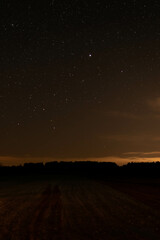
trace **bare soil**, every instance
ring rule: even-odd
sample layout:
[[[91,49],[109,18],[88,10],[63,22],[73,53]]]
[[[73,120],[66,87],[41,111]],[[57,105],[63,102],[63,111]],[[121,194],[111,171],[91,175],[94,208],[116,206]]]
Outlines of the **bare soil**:
[[[160,220],[159,209],[157,209],[158,200],[156,200],[156,205],[148,201],[141,201],[147,196],[142,194],[140,198],[136,197],[139,193],[130,190],[129,183],[109,183],[98,182],[91,180],[76,178],[64,178],[45,181],[31,181],[23,183],[11,182],[0,182],[0,240],[89,240],[126,240],[159,240],[160,232]],[[151,189],[146,193],[150,196],[150,190],[153,197],[153,189],[150,185]],[[132,187],[135,191],[139,191],[137,186],[132,183],[136,187]]]

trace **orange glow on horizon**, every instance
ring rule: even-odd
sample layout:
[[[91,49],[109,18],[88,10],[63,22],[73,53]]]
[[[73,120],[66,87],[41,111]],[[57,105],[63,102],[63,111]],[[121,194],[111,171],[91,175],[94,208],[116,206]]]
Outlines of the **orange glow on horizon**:
[[[78,161],[88,161],[107,162],[114,162],[120,166],[128,163],[129,162],[158,162],[160,161],[160,157],[143,158],[141,157],[130,157],[126,158],[110,156],[111,157],[91,158],[73,158],[75,159],[69,158],[65,159],[61,158],[43,157],[19,157],[5,156],[1,156],[0,159],[0,164],[3,166],[24,165],[22,164],[27,163],[35,163],[42,162],[44,163],[54,161],[59,161],[57,162],[64,161],[68,162],[71,161],[73,162]]]

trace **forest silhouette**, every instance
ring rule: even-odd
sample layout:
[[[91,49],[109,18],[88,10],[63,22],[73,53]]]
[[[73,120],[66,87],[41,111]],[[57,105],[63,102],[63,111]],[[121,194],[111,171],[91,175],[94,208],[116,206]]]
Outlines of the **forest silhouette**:
[[[117,176],[123,177],[127,176],[138,177],[159,177],[160,175],[160,162],[151,162],[153,163],[147,162],[137,162],[139,163],[132,162],[122,166],[118,166],[116,163],[112,162],[93,162],[89,161],[85,162],[67,162],[61,161],[63,162],[59,162],[53,161],[55,162],[49,162],[45,163],[45,164],[41,162],[37,163],[26,163],[22,166],[23,165],[15,166],[5,166],[1,165],[0,168],[0,174],[1,176],[6,175],[15,175],[40,174],[59,175],[63,174],[68,175],[75,175],[96,177],[105,178],[109,176],[112,177],[119,177]]]

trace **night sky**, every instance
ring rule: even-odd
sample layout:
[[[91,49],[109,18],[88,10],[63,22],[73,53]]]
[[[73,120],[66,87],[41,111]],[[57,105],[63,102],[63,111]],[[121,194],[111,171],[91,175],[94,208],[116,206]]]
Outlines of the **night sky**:
[[[70,160],[84,160],[115,161],[120,164],[130,161],[151,161],[160,159],[160,1],[140,1],[136,0],[126,1],[112,0],[108,1],[66,0],[34,1],[2,0],[0,6],[0,163],[5,164],[18,164],[29,161]]]

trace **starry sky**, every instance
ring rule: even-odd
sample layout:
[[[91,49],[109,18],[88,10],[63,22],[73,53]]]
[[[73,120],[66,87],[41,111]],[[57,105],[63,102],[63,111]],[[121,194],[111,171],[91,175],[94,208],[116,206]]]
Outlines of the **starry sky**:
[[[27,161],[72,160],[114,161],[120,164],[130,161],[156,161],[160,159],[160,2],[155,0],[151,1],[140,1],[136,0],[126,1],[111,0],[107,1],[67,0],[21,1],[2,0],[0,6],[0,164],[20,164]]]

